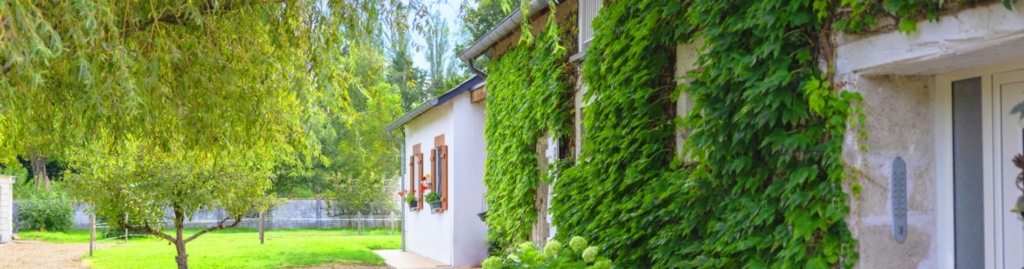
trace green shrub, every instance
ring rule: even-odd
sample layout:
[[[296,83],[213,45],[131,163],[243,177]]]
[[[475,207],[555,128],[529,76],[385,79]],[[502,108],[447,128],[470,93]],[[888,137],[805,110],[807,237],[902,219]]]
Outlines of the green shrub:
[[[19,200],[19,207],[18,218],[21,223],[21,229],[43,231],[66,231],[73,226],[72,216],[74,212],[74,209],[61,192],[39,192],[30,196],[26,199]]]
[[[503,259],[495,255],[483,261],[483,269],[539,268],[607,269],[612,266],[612,261],[600,254],[597,246],[587,246],[586,240],[581,237],[572,237],[569,247],[563,246],[561,242],[554,240],[547,243],[542,252],[536,249],[532,243],[522,243],[514,251]]]

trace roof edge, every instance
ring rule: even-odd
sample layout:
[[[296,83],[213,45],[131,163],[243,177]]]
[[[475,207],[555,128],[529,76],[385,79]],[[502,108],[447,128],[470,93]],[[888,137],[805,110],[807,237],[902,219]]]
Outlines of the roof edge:
[[[384,131],[389,133],[396,129],[397,129],[430,110],[432,108],[445,103],[452,99],[456,96],[468,90],[475,89],[477,88],[475,86],[481,83],[485,83],[484,79],[479,76],[473,76],[436,98],[428,100],[421,104],[390,124],[384,127]]]
[[[519,8],[503,20],[486,34],[457,56],[461,61],[468,62],[484,53],[484,52],[520,26],[524,19],[522,12],[522,8]],[[550,0],[535,0],[530,3],[528,12],[527,14],[531,16],[536,13],[548,8]],[[556,5],[561,4],[565,0],[553,0]]]

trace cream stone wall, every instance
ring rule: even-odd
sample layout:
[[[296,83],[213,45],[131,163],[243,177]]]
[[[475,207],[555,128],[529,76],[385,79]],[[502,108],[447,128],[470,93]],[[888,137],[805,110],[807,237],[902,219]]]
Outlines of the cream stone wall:
[[[846,136],[843,158],[852,169],[848,170],[857,178],[846,182],[844,188],[849,193],[854,182],[863,187],[859,197],[851,197],[849,204],[852,210],[847,217],[849,228],[859,243],[857,247],[860,254],[859,268],[937,268],[937,227],[935,147],[931,76],[878,76],[864,77],[853,74],[842,74],[836,80],[847,84],[844,90],[861,93],[864,98],[865,127],[869,136],[867,141],[861,140],[868,150],[862,152],[854,134],[860,130],[852,127]],[[899,156],[906,162],[907,182],[907,237],[903,243],[898,243],[892,235],[892,200],[890,196],[890,184],[892,173],[892,163]]]

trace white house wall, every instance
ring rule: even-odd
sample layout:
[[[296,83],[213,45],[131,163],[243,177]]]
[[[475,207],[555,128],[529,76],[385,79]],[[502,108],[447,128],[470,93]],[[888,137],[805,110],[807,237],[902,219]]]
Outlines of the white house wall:
[[[483,199],[486,187],[483,181],[486,156],[484,135],[485,113],[485,102],[475,103],[470,102],[470,92],[464,92],[449,102],[454,106],[453,120],[454,124],[453,129],[452,141],[449,145],[449,171],[453,171],[454,181],[450,178],[449,182],[451,190],[449,199],[449,211],[445,213],[454,218],[454,255],[451,265],[455,267],[471,267],[478,266],[488,255],[487,228],[477,215],[483,208]]]
[[[403,207],[406,212],[405,230],[406,234],[407,250],[446,264],[451,264],[453,251],[452,243],[453,215],[448,212],[437,214],[431,214],[429,205],[424,205],[423,210],[410,212],[406,203]],[[409,156],[413,151],[412,146],[419,144],[424,157],[423,166],[424,172],[429,174],[432,163],[430,159],[430,150],[434,145],[434,137],[445,133],[445,144],[449,146],[450,150],[456,147],[453,143],[452,102],[448,102],[432,109],[406,124],[406,155],[403,159],[403,165],[408,166]],[[453,182],[459,182],[458,176],[449,177],[450,191]],[[449,171],[454,171],[453,166],[454,162],[449,159]],[[403,177],[406,182],[410,179],[408,174]],[[449,206],[453,205],[450,200]]]

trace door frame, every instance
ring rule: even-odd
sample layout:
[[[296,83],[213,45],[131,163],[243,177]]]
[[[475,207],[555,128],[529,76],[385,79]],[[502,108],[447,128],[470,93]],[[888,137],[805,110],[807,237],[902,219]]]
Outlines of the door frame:
[[[985,179],[983,188],[984,204],[984,227],[993,227],[984,231],[985,243],[985,268],[1003,268],[1002,259],[997,259],[997,242],[994,228],[1002,226],[996,223],[997,208],[994,202],[1001,200],[1001,192],[997,192],[992,180],[998,171],[999,163],[994,161],[997,153],[995,149],[996,137],[999,133],[995,131],[999,117],[994,112],[1000,107],[994,104],[998,97],[995,93],[993,78],[997,74],[1024,69],[1024,61],[1017,60],[1007,62],[935,75],[932,81],[934,118],[936,186],[937,196],[937,216],[938,262],[939,268],[950,269],[955,268],[955,239],[954,235],[953,170],[952,82],[977,77],[981,77],[982,98],[983,175]]]

